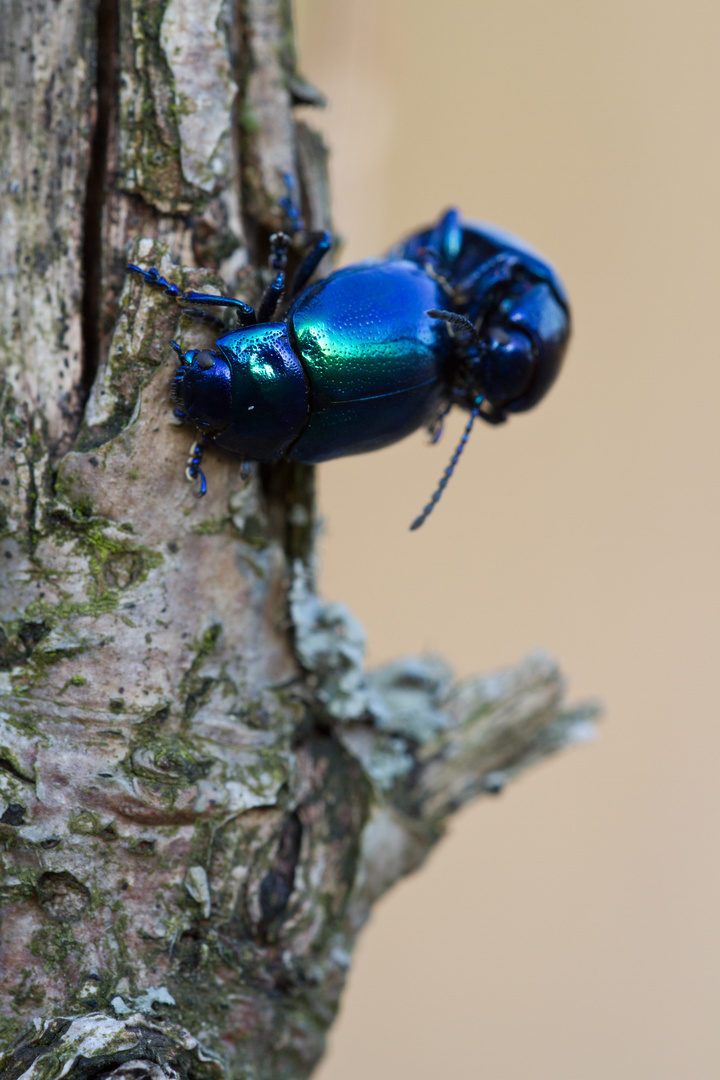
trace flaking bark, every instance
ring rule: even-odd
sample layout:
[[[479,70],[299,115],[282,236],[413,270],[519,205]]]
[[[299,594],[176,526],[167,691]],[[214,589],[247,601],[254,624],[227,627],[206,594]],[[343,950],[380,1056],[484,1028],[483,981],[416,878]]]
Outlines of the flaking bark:
[[[378,895],[420,864],[456,808],[484,793],[496,793],[518,770],[592,732],[592,707],[564,710],[562,679],[550,660],[536,655],[508,671],[456,685],[442,660],[412,657],[366,674],[362,630],[342,605],[325,605],[313,591],[313,470],[289,465],[254,471],[244,486],[235,459],[207,452],[208,496],[200,503],[179,475],[192,434],[174,424],[167,390],[173,363],[167,341],[207,347],[214,331],[123,272],[127,259],[156,267],[183,288],[234,290],[252,303],[260,293],[269,231],[284,224],[279,201],[293,177],[309,227],[330,227],[324,151],[319,137],[294,118],[294,105],[321,101],[296,70],[289,5],[281,0],[41,0],[3,0],[0,9],[0,269],[2,618],[0,653],[0,1080],[104,1076],[301,1078],[318,1060],[344,983],[356,935]]]

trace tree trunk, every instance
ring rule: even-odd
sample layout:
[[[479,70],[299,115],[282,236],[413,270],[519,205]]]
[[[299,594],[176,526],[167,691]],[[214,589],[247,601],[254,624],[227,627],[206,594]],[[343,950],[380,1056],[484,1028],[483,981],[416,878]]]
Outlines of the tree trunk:
[[[183,288],[233,290],[253,303],[264,285],[268,232],[283,225],[284,173],[295,178],[309,226],[330,227],[324,149],[318,136],[293,118],[293,106],[321,98],[296,72],[288,0],[0,0],[0,246],[2,391],[0,709],[0,1079],[219,1075],[269,1080],[306,1077],[321,1055],[348,969],[353,942],[377,896],[424,860],[452,811],[483,792],[496,792],[519,768],[589,733],[592,709],[561,710],[562,679],[552,662],[538,655],[510,670],[455,686],[441,661],[414,657],[365,674],[362,630],[342,605],[326,605],[313,593],[313,472],[306,466],[254,467],[243,485],[236,459],[207,451],[208,496],[199,502],[180,475],[193,433],[174,424],[168,396],[172,337],[189,347],[208,347],[217,333],[123,271],[127,259],[154,266]]]

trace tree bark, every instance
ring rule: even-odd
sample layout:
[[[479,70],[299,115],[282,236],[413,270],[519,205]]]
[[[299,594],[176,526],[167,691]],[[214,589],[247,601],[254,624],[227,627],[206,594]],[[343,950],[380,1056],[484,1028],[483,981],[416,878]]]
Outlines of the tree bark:
[[[2,617],[0,651],[0,1079],[110,1076],[300,1078],[317,1063],[343,987],[355,936],[378,895],[422,862],[452,812],[477,795],[496,792],[523,766],[591,733],[593,708],[562,709],[562,680],[554,663],[539,655],[503,672],[457,685],[437,658],[407,658],[370,674],[363,670],[363,632],[343,606],[322,603],[313,588],[313,472],[303,466],[254,467],[247,485],[229,456],[207,451],[208,496],[199,502],[180,474],[193,434],[174,423],[168,396],[172,337],[188,348],[211,346],[214,330],[123,272],[127,259],[155,267],[183,288],[235,292],[253,303],[264,284],[268,234],[283,224],[284,173],[295,178],[309,227],[330,227],[324,149],[318,136],[293,118],[294,105],[321,100],[296,71],[288,0],[13,0],[0,5],[0,268]]]

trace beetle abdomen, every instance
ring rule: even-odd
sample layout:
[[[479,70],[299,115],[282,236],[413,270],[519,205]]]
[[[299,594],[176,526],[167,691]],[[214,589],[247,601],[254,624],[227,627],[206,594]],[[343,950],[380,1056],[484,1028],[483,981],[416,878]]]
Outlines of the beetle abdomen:
[[[289,313],[288,320],[295,350],[302,362],[310,390],[310,419],[304,431],[287,455],[293,459],[311,463],[379,448],[401,439],[433,417],[446,390],[446,366],[449,350],[446,327],[426,313],[446,301],[438,284],[416,265],[406,261],[359,264],[335,273],[302,295]]]

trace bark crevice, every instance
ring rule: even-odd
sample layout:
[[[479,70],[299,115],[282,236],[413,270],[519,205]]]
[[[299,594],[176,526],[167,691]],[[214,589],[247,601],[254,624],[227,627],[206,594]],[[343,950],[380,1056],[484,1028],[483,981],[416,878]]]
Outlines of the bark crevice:
[[[111,124],[117,113],[118,43],[118,0],[97,0],[97,25],[95,115],[90,141],[90,152],[83,212],[82,269],[83,286],[82,305],[82,370],[81,381],[84,406],[97,375],[100,364],[102,338],[100,325],[102,302],[102,277],[99,271],[103,264],[103,220],[108,178],[108,159]]]

